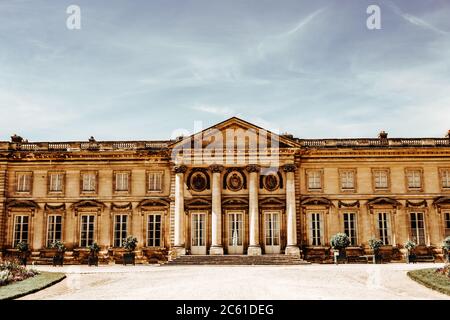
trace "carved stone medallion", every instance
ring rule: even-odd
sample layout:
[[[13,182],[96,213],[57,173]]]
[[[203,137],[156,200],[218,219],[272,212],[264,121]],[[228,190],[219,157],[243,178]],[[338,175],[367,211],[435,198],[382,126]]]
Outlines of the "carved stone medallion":
[[[240,174],[236,172],[232,172],[229,176],[228,178],[227,185],[228,189],[234,191],[238,191],[242,189],[243,185],[243,183],[242,178]]]
[[[207,186],[207,180],[205,174],[201,172],[199,172],[194,174],[193,174],[191,178],[191,186],[194,191],[200,192],[205,190]]]
[[[278,179],[274,174],[270,174],[264,177],[264,187],[269,191],[274,191],[274,190],[278,189],[279,185]]]

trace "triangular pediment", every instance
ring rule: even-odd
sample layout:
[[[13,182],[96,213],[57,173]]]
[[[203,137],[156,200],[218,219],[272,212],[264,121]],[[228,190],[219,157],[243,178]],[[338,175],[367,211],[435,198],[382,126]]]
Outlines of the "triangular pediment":
[[[301,147],[299,143],[293,140],[258,126],[236,117],[233,117],[226,120],[176,142],[171,145],[172,148],[206,148],[212,144],[216,143],[220,143],[226,146],[233,144],[241,148],[245,147],[251,149],[256,145],[258,149],[267,148],[296,148]]]

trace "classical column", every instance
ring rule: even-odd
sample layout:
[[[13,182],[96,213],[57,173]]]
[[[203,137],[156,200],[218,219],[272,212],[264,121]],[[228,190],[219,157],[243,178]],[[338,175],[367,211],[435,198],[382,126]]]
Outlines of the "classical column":
[[[184,211],[184,174],[187,170],[187,166],[182,165],[174,167],[175,177],[175,210],[174,233],[174,248],[176,252],[177,256],[186,254],[185,246],[184,225],[185,214]]]
[[[209,167],[212,172],[212,226],[212,241],[210,251],[210,255],[223,255],[222,236],[222,223],[221,200],[221,184],[220,179],[223,166],[217,165],[213,165]]]
[[[261,255],[261,249],[259,241],[259,224],[258,193],[258,175],[260,168],[256,165],[248,165],[246,169],[249,174],[249,230],[249,240],[248,255]]]
[[[297,242],[297,234],[296,211],[295,182],[295,174],[296,166],[293,164],[288,164],[283,167],[283,169],[286,175],[286,213],[287,221],[286,225],[287,233],[287,245],[285,250],[285,254],[290,255],[300,255],[300,251]]]

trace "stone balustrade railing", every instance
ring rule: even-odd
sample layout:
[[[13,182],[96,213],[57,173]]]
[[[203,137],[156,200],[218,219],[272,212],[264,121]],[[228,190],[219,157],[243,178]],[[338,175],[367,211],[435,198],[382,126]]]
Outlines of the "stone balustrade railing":
[[[303,147],[312,148],[341,147],[436,147],[444,146],[450,147],[450,139],[446,138],[400,138],[378,139],[366,139],[362,138],[362,139],[302,139],[297,140]]]

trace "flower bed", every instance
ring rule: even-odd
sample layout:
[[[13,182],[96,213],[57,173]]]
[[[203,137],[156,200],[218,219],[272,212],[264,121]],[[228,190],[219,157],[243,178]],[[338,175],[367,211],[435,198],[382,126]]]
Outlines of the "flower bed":
[[[27,279],[33,277],[40,273],[37,271],[32,269],[28,269],[22,266],[15,260],[7,260],[0,263],[0,286],[4,286],[9,284]]]
[[[450,264],[446,264],[443,268],[437,268],[421,269],[407,272],[407,274],[410,278],[427,287],[448,295],[450,295]]]

